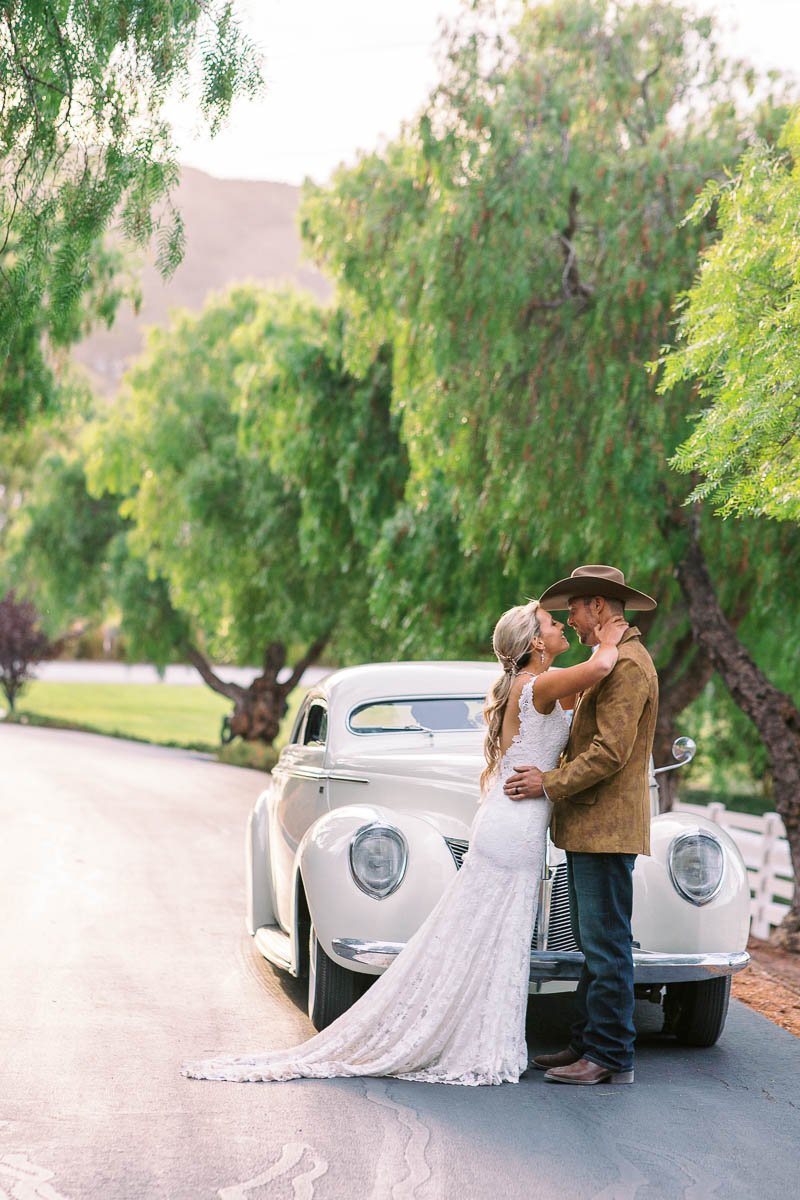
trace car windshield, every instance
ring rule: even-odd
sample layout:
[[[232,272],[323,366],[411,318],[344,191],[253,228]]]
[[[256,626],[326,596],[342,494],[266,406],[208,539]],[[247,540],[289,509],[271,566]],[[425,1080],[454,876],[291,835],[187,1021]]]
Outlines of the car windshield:
[[[367,702],[356,707],[350,715],[348,724],[354,733],[365,734],[396,732],[466,731],[484,730],[485,726],[483,716],[484,697],[467,696],[463,697],[431,697],[386,699]]]

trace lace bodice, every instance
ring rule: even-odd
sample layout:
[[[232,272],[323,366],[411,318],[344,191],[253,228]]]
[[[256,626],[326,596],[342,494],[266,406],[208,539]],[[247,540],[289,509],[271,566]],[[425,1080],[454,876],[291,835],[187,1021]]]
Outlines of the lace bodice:
[[[513,739],[500,762],[500,773],[504,778],[518,765],[534,765],[543,771],[553,769],[557,764],[568,735],[571,721],[571,713],[563,709],[558,701],[550,714],[539,713],[533,704],[533,692],[536,678],[530,678],[522,688],[519,699],[520,731]]]

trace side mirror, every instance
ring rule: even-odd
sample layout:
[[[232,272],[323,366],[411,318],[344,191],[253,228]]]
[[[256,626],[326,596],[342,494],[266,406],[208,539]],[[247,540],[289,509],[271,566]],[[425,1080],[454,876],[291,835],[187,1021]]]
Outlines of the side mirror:
[[[680,765],[690,762],[696,754],[697,747],[695,742],[691,737],[685,736],[680,736],[674,742],[672,748],[672,755]]]
[[[657,775],[664,772],[674,770],[686,765],[691,762],[696,753],[697,747],[695,742],[691,737],[685,736],[680,736],[674,742],[672,748],[672,755],[676,762],[656,768],[654,773]]]

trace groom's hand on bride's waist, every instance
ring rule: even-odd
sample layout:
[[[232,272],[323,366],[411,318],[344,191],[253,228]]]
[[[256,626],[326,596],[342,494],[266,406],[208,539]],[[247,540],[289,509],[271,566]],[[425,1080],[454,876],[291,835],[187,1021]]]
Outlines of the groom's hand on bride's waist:
[[[518,767],[513,774],[509,776],[504,785],[504,792],[513,800],[524,800],[538,798],[542,798],[545,794],[542,784],[542,773],[538,768],[531,766]]]

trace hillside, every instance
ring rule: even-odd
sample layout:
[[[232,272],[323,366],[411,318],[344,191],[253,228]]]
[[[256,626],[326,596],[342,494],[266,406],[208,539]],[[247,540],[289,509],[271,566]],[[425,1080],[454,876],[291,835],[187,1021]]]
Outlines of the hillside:
[[[144,263],[142,277],[143,304],[137,315],[128,304],[121,306],[112,330],[99,330],[75,349],[74,357],[89,370],[97,387],[106,393],[114,391],[127,363],[140,352],[146,326],[166,324],[170,308],[201,309],[209,292],[220,290],[237,281],[249,279],[279,284],[289,282],[308,290],[325,301],[333,290],[323,276],[308,263],[301,263],[301,244],[295,218],[301,189],[287,184],[216,179],[200,171],[185,167],[174,200],[184,219],[187,241],[185,258],[171,280],[164,282],[150,261]]]

